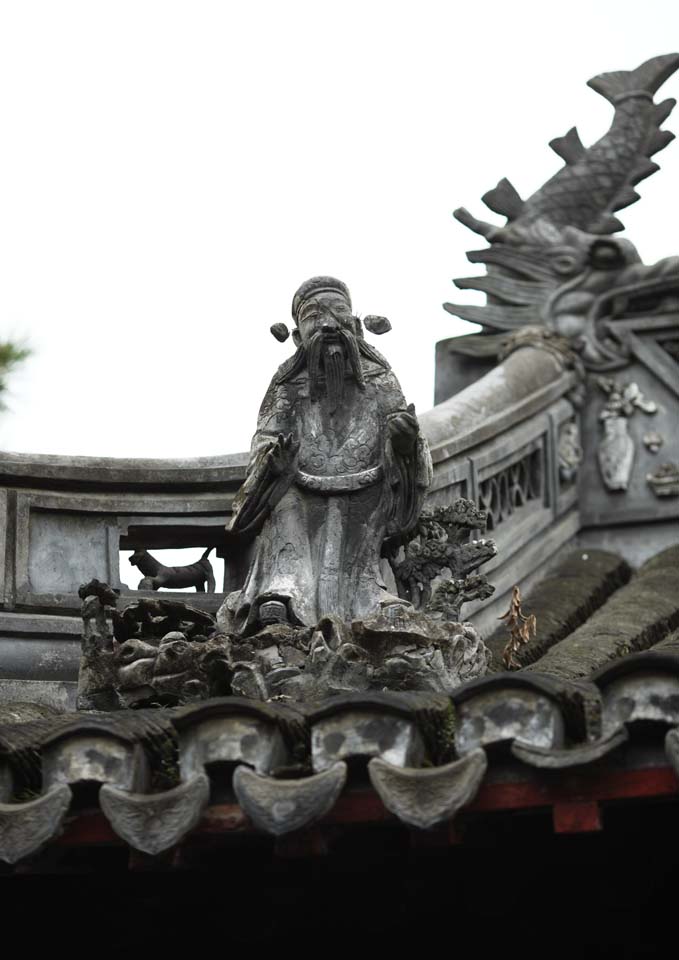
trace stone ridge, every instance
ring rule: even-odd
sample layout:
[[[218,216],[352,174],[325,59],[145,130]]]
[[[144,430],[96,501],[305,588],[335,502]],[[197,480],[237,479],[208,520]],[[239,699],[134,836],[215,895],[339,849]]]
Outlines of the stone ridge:
[[[628,584],[620,588],[581,626],[563,640],[548,650],[546,654],[524,669],[564,679],[574,679],[586,677],[609,662],[645,650],[664,639],[669,633],[679,627],[679,544],[666,549],[643,564]]]
[[[522,668],[533,663],[580,626],[618,589],[629,581],[632,572],[628,564],[619,555],[601,550],[574,551],[561,561],[549,576],[537,583],[522,601],[522,610],[526,615],[535,614],[537,621],[537,634],[527,643],[516,654]],[[506,626],[500,625],[485,642],[491,651],[491,671],[504,671],[502,656],[508,635]]]

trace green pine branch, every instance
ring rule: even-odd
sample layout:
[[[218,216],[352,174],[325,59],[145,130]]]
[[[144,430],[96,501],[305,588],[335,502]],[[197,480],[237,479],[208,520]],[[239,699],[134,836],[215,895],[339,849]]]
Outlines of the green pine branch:
[[[14,369],[29,356],[31,352],[29,348],[22,344],[18,344],[13,342],[0,342],[0,409],[4,409],[5,405],[3,396],[7,390],[8,380],[9,376]]]

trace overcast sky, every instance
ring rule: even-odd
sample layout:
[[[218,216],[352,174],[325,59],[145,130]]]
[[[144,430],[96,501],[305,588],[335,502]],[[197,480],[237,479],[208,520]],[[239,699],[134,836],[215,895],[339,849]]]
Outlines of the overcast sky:
[[[394,331],[374,341],[393,363],[408,398],[422,411],[432,405],[435,342],[466,329],[440,306],[457,295],[450,279],[477,272],[463,256],[480,243],[450,216],[459,204],[493,220],[478,199],[504,175],[527,197],[560,167],[546,143],[576,123],[586,145],[607,131],[613,109],[584,83],[603,70],[632,69],[646,58],[679,48],[679,5],[676,0],[483,3],[273,0],[269,2],[4,0],[0,4],[0,334],[27,338],[34,354],[11,384],[10,409],[0,420],[0,445],[4,450],[120,456],[192,456],[233,452],[248,448],[261,398],[277,365],[292,351],[268,333],[273,321],[289,322],[290,299],[302,280],[319,273],[333,273],[349,283],[357,312],[387,315]],[[648,262],[678,252],[679,147],[674,144],[658,157],[663,169],[640,186],[642,201],[622,214],[628,233]],[[679,95],[679,75],[663,88],[664,96]]]

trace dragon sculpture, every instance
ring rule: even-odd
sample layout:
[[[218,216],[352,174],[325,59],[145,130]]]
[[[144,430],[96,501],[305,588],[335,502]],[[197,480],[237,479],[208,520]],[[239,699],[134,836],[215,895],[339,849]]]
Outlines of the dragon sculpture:
[[[616,113],[606,135],[585,149],[575,128],[549,144],[566,165],[526,201],[506,178],[482,198],[487,207],[508,220],[503,227],[479,220],[462,207],[453,214],[460,222],[489,241],[490,247],[467,253],[470,262],[486,264],[487,275],[455,280],[457,288],[481,291],[488,297],[486,306],[444,303],[447,312],[483,326],[480,334],[457,338],[450,345],[456,352],[477,357],[500,357],[510,337],[529,327],[566,340],[577,351],[586,369],[603,373],[626,366],[629,353],[622,328],[616,332],[615,321],[618,317],[676,309],[679,302],[679,257],[666,258],[651,266],[644,265],[631,242],[611,236],[624,227],[614,214],[640,198],[633,187],[659,169],[652,158],[675,138],[672,132],[660,129],[676,104],[672,98],[655,104],[653,95],[679,67],[679,53],[649,59],[635,70],[604,73],[590,80],[588,85],[612,104]]]

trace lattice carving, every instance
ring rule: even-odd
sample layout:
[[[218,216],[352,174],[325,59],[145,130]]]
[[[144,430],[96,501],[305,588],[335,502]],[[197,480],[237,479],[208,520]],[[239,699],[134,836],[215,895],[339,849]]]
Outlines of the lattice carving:
[[[543,449],[535,449],[516,462],[506,467],[493,476],[480,482],[478,498],[479,508],[487,512],[487,529],[492,530],[509,517],[519,508],[531,501],[542,500],[544,487]]]

